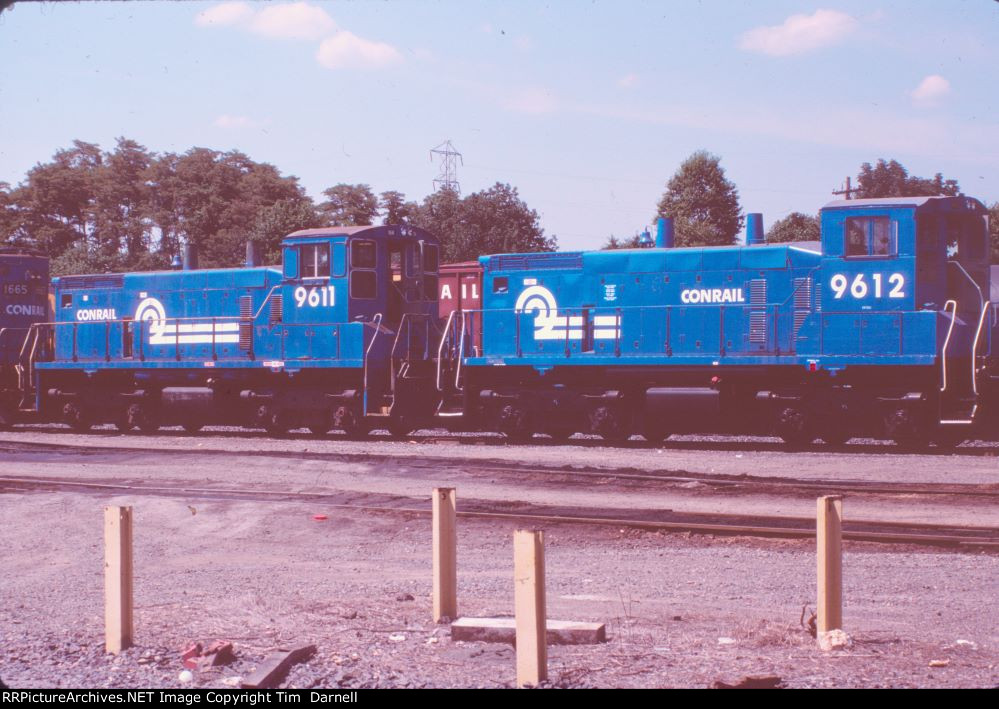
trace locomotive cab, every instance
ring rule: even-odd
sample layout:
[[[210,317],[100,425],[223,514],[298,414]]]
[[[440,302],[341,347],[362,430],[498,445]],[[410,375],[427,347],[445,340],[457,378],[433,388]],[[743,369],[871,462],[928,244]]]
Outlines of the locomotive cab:
[[[416,391],[432,373],[431,355],[439,332],[437,309],[439,245],[430,233],[410,226],[332,227],[297,231],[283,241],[284,264],[280,300],[286,341],[282,361],[311,358],[349,360],[361,368],[361,378],[356,389],[362,393],[360,409],[352,414],[357,418],[386,416],[397,432],[413,424],[426,413],[408,393]]]
[[[974,421],[978,397],[978,357],[985,355],[983,335],[988,309],[988,262],[986,210],[979,201],[964,197],[915,197],[842,201],[829,204],[822,211],[823,248],[821,310],[812,324],[818,328],[818,348],[812,354],[831,370],[851,370],[853,379],[869,388],[876,380],[881,391],[879,400],[897,408],[887,416],[915,437],[929,428],[967,425]],[[886,381],[884,365],[911,364],[904,379]]]

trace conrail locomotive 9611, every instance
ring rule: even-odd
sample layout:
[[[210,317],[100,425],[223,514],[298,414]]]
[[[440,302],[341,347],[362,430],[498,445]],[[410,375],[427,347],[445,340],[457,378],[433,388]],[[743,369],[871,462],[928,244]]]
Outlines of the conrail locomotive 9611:
[[[180,423],[189,429],[215,423],[261,427],[276,434],[304,426],[319,435],[336,428],[356,437],[380,427],[400,436],[423,426],[504,433],[514,439],[587,433],[618,441],[638,433],[653,443],[680,432],[776,433],[792,444],[841,443],[852,437],[883,437],[911,446],[999,436],[999,328],[995,268],[989,265],[987,209],[978,201],[964,196],[855,200],[830,203],[821,212],[821,243],[766,244],[760,215],[749,215],[746,245],[704,248],[674,248],[670,220],[660,220],[656,244],[630,250],[489,255],[475,263],[441,267],[434,235],[409,226],[327,228],[296,232],[285,239],[281,267],[61,277],[52,281],[48,310],[41,318],[38,282],[24,317],[6,336],[1,421],[60,421],[80,429],[108,421],[127,431]],[[2,275],[5,288],[24,275],[12,267]],[[32,275],[44,279],[42,267],[32,260]]]

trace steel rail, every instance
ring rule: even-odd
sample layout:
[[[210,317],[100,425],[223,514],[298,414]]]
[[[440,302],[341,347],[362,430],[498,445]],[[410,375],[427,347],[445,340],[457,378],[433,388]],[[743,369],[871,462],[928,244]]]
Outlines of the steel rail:
[[[704,534],[800,539],[815,538],[814,520],[808,518],[775,516],[761,518],[769,522],[784,522],[798,525],[791,527],[729,523],[672,522],[599,516],[579,516],[521,512],[460,511],[456,515],[465,518],[576,524]],[[999,528],[877,521],[864,519],[849,519],[847,525],[901,530],[887,531],[844,530],[842,535],[845,540],[898,544],[999,549]],[[0,477],[0,482],[38,487],[65,487],[153,494],[182,494],[224,497],[261,498],[285,501],[300,498],[316,500],[333,497],[333,493],[305,492],[224,488],[201,488],[185,486],[151,486],[54,480],[25,477]],[[431,509],[327,502],[325,508],[396,514],[427,516],[432,513]],[[901,531],[907,529],[935,529],[964,532],[969,535],[916,533]]]

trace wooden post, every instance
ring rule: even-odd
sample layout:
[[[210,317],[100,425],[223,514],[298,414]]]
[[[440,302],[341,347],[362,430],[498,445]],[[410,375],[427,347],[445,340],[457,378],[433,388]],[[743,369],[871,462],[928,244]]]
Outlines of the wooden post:
[[[456,527],[456,497],[454,488],[435,488],[433,494],[433,620],[439,624],[444,618],[457,619]]]
[[[546,609],[544,567],[544,548],[543,531],[517,530],[514,534],[514,556],[517,686],[536,685],[547,678]]]
[[[104,521],[105,555],[105,617],[106,651],[115,654],[133,645],[133,558],[132,507],[107,506],[105,510]]]
[[[817,631],[819,635],[835,629],[842,629],[842,496],[824,496],[817,499],[817,578],[818,584],[817,621]]]

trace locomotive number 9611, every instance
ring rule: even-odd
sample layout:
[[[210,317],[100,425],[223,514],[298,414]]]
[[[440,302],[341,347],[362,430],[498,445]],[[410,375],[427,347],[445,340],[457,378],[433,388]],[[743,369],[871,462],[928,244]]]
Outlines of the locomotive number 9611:
[[[306,306],[311,307],[327,307],[335,305],[335,290],[333,285],[315,288],[306,288],[302,286],[297,287],[294,292],[294,296],[297,307],[301,308]]]

